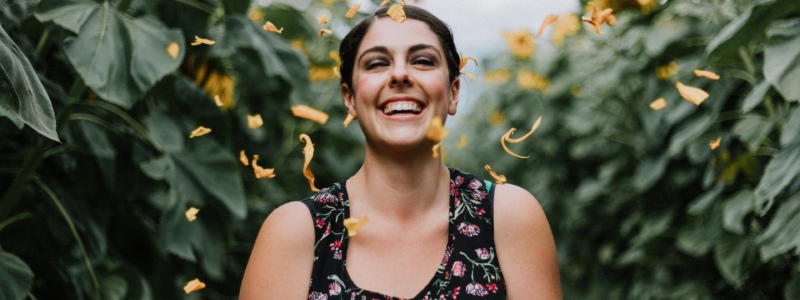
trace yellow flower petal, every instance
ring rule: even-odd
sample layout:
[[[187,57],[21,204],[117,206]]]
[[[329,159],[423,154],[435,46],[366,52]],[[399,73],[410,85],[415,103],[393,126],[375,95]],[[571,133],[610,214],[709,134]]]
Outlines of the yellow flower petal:
[[[461,72],[459,73],[468,77],[473,80],[477,80],[477,77],[472,74],[468,72]]]
[[[194,280],[187,282],[183,289],[187,295],[188,294],[197,291],[206,287],[205,283],[201,282],[198,278],[195,278]]]
[[[194,207],[190,207],[190,208],[186,210],[185,215],[188,221],[191,222],[195,220],[196,220],[196,216],[199,211],[200,210]]]
[[[266,31],[270,31],[275,32],[279,34],[281,34],[284,28],[282,28],[278,29],[272,22],[268,21],[261,27]]]
[[[274,172],[274,168],[267,169],[262,167],[257,164],[259,157],[258,155],[254,155],[253,158],[252,163],[252,167],[254,171],[255,177],[259,179],[268,179],[273,178],[277,175]]]
[[[694,70],[694,74],[699,77],[704,77],[708,78],[712,80],[717,80],[721,77],[719,75],[713,72],[704,70],[696,70],[698,69]]]
[[[651,109],[656,110],[656,111],[664,108],[667,104],[665,100],[665,98],[661,97],[651,102],[649,106],[650,106]]]
[[[563,16],[559,18],[554,26],[553,30],[552,35],[553,44],[557,46],[562,45],[564,40],[567,36],[571,36],[575,34],[580,30],[581,26],[581,22],[577,15],[571,13]]]
[[[215,104],[219,107],[225,106],[224,105],[224,104],[221,100],[219,95],[215,95],[214,98]]]
[[[495,69],[497,70],[486,71],[484,74],[484,79],[485,79],[487,83],[504,83],[508,81],[511,77],[511,76],[510,72],[506,69]]]
[[[367,224],[369,220],[367,216],[362,217],[361,219],[352,217],[344,220],[343,223],[347,230],[348,236],[353,238],[356,234],[357,236],[358,231],[362,228]]]
[[[515,153],[509,149],[505,143],[506,139],[510,137],[511,133],[512,135],[516,129],[515,128],[511,128],[508,132],[501,137],[501,145],[504,150],[509,154],[515,157],[525,159],[525,158],[529,158],[529,156],[522,156]]]
[[[616,23],[616,18],[612,14],[614,9],[607,8],[602,11],[598,13],[597,8],[594,4],[590,4],[592,7],[592,12],[591,17],[585,17],[587,16],[582,17],[582,20],[592,25],[598,35],[603,33],[600,30],[600,26],[602,26],[605,22],[611,26]]]
[[[245,154],[245,150],[241,150],[239,155],[239,159],[243,166],[249,166],[249,161],[247,155]]]
[[[466,135],[461,135],[461,136],[457,145],[457,149],[461,149],[465,147],[467,144],[467,139]]]
[[[505,122],[505,116],[501,111],[495,110],[490,113],[489,118],[489,123],[492,125],[499,125]]]
[[[459,68],[459,70],[463,69],[463,67],[465,67],[470,60],[474,62],[477,67],[478,65],[478,61],[474,58],[470,56],[466,56],[466,57],[462,55],[460,59]]]
[[[333,71],[336,77],[341,78],[341,74],[339,68],[340,67],[333,67]]]
[[[180,53],[180,47],[177,42],[172,42],[167,46],[166,51],[173,59],[177,59]]]
[[[502,35],[506,40],[508,46],[512,54],[518,58],[528,60],[533,53],[536,48],[532,33],[526,29],[521,30],[513,32],[507,32]]]
[[[330,20],[328,16],[324,14],[319,18],[318,22],[320,25],[324,25],[325,24]]]
[[[190,138],[192,138],[202,136],[207,134],[211,132],[211,129],[201,126],[199,126],[199,127],[192,131],[189,137]]]
[[[354,116],[348,113],[347,117],[346,118],[343,122],[344,127],[350,126],[349,125],[355,118]]]
[[[541,115],[535,122],[530,131],[522,137],[515,139],[510,138],[510,134],[509,137],[505,139],[510,143],[518,143],[523,141],[526,139],[537,130],[541,122],[542,118]]]
[[[304,158],[303,174],[307,178],[311,191],[316,192],[320,191],[314,185],[315,178],[310,168],[310,162],[313,157],[314,153],[314,148],[311,140],[309,136],[305,134],[301,134],[299,137],[300,140],[306,143],[306,144],[303,150]]]
[[[256,114],[254,115],[247,115],[248,124],[249,128],[254,129],[260,128],[263,124],[263,120],[260,114]]]
[[[504,175],[500,175],[496,174],[494,170],[487,164],[486,166],[485,164],[485,168],[490,174],[494,179],[497,184],[504,184],[508,181],[506,181],[506,177]]]
[[[710,149],[714,150],[718,148],[720,145],[721,141],[721,137],[718,137],[718,138],[709,142]]]
[[[537,36],[541,36],[548,25],[555,23],[558,19],[558,15],[554,14],[551,14],[547,16],[546,17],[540,26]]]
[[[291,108],[292,114],[296,117],[307,119],[315,122],[321,124],[325,124],[330,116],[323,112],[305,105],[292,105]]]
[[[391,5],[387,12],[388,15],[393,19],[399,23],[401,23],[406,19],[406,15],[403,8],[403,4],[396,4],[398,3]]]
[[[361,6],[361,4],[356,4],[350,8],[345,15],[346,18],[353,18],[354,16],[360,8]]]
[[[380,4],[380,6],[383,6],[389,3],[391,0],[383,0]]]
[[[319,32],[319,36],[321,37],[325,35],[323,34],[330,34],[328,35],[332,34],[332,30],[328,29],[320,29]]]
[[[441,143],[436,143],[432,148],[432,153],[433,151],[432,157],[435,158],[439,158],[440,155]]]
[[[429,125],[426,135],[427,138],[437,143],[444,139],[449,133],[448,129],[444,128],[442,118],[438,116],[434,116]]]
[[[201,38],[197,36],[195,36],[195,41],[191,43],[192,46],[196,46],[201,44],[212,45],[216,42],[209,39]]]
[[[676,81],[676,87],[680,95],[686,100],[698,106],[708,98],[709,94],[703,90],[695,87],[685,85],[678,81]]]

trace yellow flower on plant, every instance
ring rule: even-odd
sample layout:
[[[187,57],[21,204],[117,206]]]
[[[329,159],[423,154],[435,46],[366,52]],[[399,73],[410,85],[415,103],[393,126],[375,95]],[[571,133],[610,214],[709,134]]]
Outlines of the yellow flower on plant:
[[[505,117],[503,113],[497,110],[495,110],[490,113],[489,118],[489,123],[492,125],[496,126],[501,124],[505,122]]]
[[[659,2],[658,0],[636,0],[636,1],[639,5],[644,13],[648,14],[654,9],[658,6]]]
[[[581,26],[580,19],[574,14],[570,13],[562,16],[555,23],[552,36],[552,40],[554,45],[559,46],[563,44],[565,37],[574,35],[580,30]]]
[[[510,72],[506,69],[494,69],[496,70],[487,71],[484,73],[484,77],[487,83],[504,83],[509,81],[511,77],[511,76]]]
[[[549,80],[544,76],[540,74],[524,70],[520,70],[517,75],[517,82],[519,87],[523,89],[533,89],[538,90],[542,92],[546,92],[549,87]]]
[[[248,17],[252,22],[261,24],[264,20],[265,16],[261,9],[255,8],[249,12]]]
[[[666,65],[656,67],[656,77],[661,80],[667,80],[669,79],[678,72],[679,68],[676,62],[675,61],[671,61]]]
[[[529,59],[534,52],[536,47],[533,37],[532,33],[527,29],[522,29],[522,30],[510,32],[506,32],[502,35],[505,38],[510,51],[514,56],[520,59]]]

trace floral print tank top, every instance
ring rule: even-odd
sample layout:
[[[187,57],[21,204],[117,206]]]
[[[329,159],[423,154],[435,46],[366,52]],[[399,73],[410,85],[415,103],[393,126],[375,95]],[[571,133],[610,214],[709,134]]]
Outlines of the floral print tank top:
[[[506,292],[504,282],[495,251],[493,223],[493,207],[494,187],[492,183],[455,169],[450,169],[450,190],[449,235],[448,244],[437,272],[424,289],[411,299],[506,299]],[[359,288],[353,283],[346,270],[346,256],[349,238],[343,223],[344,219],[349,218],[349,201],[345,185],[345,180],[322,190],[315,195],[301,201],[311,210],[315,231],[315,244],[313,268],[308,299],[315,300],[340,299],[402,299]]]

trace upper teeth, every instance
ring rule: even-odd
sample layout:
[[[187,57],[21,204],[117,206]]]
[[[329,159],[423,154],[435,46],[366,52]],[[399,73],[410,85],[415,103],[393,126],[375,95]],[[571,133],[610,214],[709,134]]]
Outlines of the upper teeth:
[[[393,112],[404,111],[421,112],[421,107],[415,102],[394,102],[386,105],[384,109],[384,113],[388,114]]]

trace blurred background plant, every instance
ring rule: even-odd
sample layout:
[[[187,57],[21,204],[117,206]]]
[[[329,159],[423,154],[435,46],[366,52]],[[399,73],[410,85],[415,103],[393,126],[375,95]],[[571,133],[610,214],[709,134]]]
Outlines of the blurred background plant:
[[[364,149],[357,122],[346,128],[335,72],[338,35],[317,34],[323,28],[343,33],[365,14],[343,19],[351,4],[340,1],[272,1],[267,5],[246,0],[41,0],[0,0],[0,66],[0,192],[0,299],[113,299],[236,298],[244,267],[261,222],[277,205],[311,195],[301,171],[303,162],[299,133],[309,133],[317,148],[311,167],[321,188],[355,173]],[[451,120],[454,131],[443,145],[446,164],[489,177],[482,170],[485,164],[534,193],[543,205],[556,237],[565,299],[731,298],[800,299],[800,130],[800,84],[800,4],[793,0],[741,1],[604,1],[594,2],[600,8],[613,8],[618,22],[598,35],[579,20],[591,10],[561,16],[542,37],[520,30],[507,50],[480,59],[485,85],[474,106]],[[543,124],[526,142],[509,145],[515,152],[532,157],[521,161],[503,152],[498,140],[512,126],[524,131],[541,115]],[[292,116],[289,107],[300,103],[325,111],[332,117],[323,125]],[[711,96],[698,107],[680,98],[675,81],[707,90]],[[271,179],[255,179],[252,168],[238,162],[241,150],[278,175]],[[182,287],[195,277],[206,283],[206,288],[184,297]],[[694,76],[693,69],[711,70],[720,75],[719,81]],[[191,139],[188,134],[199,125],[213,129],[209,134]],[[251,129],[246,116],[260,113],[264,126]],[[189,222],[183,213],[192,206],[200,210],[195,221]],[[284,29],[280,34],[261,29],[266,20]],[[217,44],[190,46],[195,36],[211,39]],[[667,106],[659,110],[650,109],[649,103],[663,96]],[[325,26],[316,22],[323,13],[331,19]],[[719,148],[711,149],[709,141],[719,138]]]

